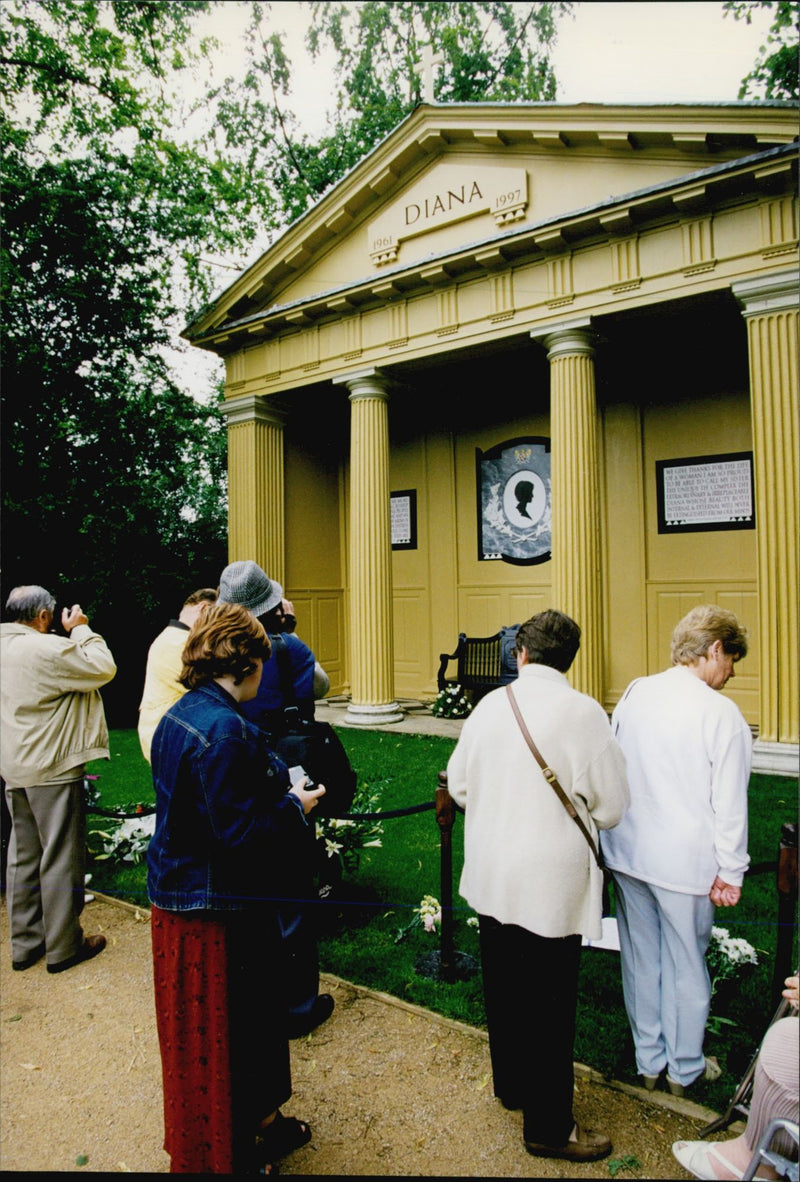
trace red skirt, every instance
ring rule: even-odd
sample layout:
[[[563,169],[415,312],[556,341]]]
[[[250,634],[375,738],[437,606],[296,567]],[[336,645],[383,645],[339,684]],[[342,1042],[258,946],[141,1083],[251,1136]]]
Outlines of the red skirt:
[[[249,1168],[257,1122],[287,1101],[291,1093],[285,998],[280,960],[280,937],[275,916],[269,912],[232,912],[223,916],[206,912],[168,912],[152,906],[151,918],[156,1016],[162,1063],[165,1137],[163,1146],[171,1159],[171,1173],[240,1173]]]

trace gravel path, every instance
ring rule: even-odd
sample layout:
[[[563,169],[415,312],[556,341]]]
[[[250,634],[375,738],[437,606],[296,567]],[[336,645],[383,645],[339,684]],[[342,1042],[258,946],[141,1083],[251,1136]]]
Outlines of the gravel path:
[[[165,1173],[170,1166],[162,1142],[160,1063],[153,1008],[148,913],[98,899],[84,911],[84,931],[105,933],[109,947],[96,959],[59,975],[46,974],[44,961],[23,973],[12,973],[5,903],[0,911],[0,1170]],[[492,1096],[488,1045],[484,1033],[391,998],[325,976],[325,987],[337,998],[333,1017],[306,1039],[291,1043],[294,1095],[283,1111],[311,1122],[313,1141],[281,1163],[282,1174],[350,1176],[557,1177],[609,1178],[609,1161],[576,1167],[529,1157],[522,1146],[521,1114],[507,1112]],[[589,1126],[604,1129],[614,1140],[612,1159],[635,1157],[641,1165],[620,1170],[618,1178],[688,1178],[671,1155],[672,1140],[694,1137],[712,1115],[692,1103],[659,1095],[655,1100],[638,1089],[607,1085],[580,1067],[576,1072],[576,1116]]]

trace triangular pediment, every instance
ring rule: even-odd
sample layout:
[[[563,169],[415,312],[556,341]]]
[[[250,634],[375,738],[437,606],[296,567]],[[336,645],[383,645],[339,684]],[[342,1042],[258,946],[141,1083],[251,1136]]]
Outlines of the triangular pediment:
[[[188,328],[188,338],[209,348],[227,352],[230,330],[273,317],[280,308],[284,324],[303,326],[321,315],[351,310],[366,299],[395,292],[414,282],[447,282],[459,269],[459,257],[491,266],[510,257],[524,238],[550,249],[569,245],[571,223],[623,232],[635,226],[638,209],[658,213],[665,191],[680,188],[685,209],[704,202],[708,186],[702,178],[726,177],[739,160],[784,149],[796,138],[796,112],[790,104],[732,104],[718,105],[623,107],[547,104],[422,105],[281,237]]]

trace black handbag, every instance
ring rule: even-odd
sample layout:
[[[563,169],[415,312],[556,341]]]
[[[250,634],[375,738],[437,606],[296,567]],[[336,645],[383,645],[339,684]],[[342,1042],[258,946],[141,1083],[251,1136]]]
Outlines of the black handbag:
[[[313,785],[322,784],[327,789],[314,808],[314,815],[322,817],[340,817],[347,814],[352,804],[358,779],[344,748],[333,727],[328,723],[304,717],[297,704],[292,675],[290,656],[287,645],[281,636],[271,636],[271,640],[277,661],[283,702],[281,731],[272,735],[274,752],[290,767],[299,765],[304,769]]]

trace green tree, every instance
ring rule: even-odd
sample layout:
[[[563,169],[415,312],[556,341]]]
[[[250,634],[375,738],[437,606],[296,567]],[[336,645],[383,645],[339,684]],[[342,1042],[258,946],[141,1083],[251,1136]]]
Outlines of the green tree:
[[[285,6],[212,4],[206,0],[4,0],[0,6],[0,162],[3,178],[0,296],[3,310],[3,563],[6,591],[18,582],[40,582],[69,602],[81,601],[117,656],[120,674],[106,695],[130,715],[139,693],[147,643],[190,588],[215,584],[225,559],[225,437],[218,379],[192,377],[188,346],[180,345],[179,330],[207,301],[220,278],[219,259],[233,271],[345,173],[408,113],[421,97],[415,66],[426,42],[446,55],[436,95],[447,102],[553,98],[555,83],[547,54],[563,4],[457,3],[307,4],[309,53],[333,44],[339,59],[338,105],[331,130],[316,141],[301,132],[288,104],[293,72],[278,28]],[[197,31],[208,12],[247,11],[246,64],[237,76],[211,83],[217,45]]]
[[[572,10],[571,3],[509,3],[502,0],[376,0],[355,4],[315,0],[299,6],[310,12],[306,44],[315,61],[326,47],[335,50],[337,83],[332,129],[315,140],[298,130],[284,100],[292,75],[279,34],[268,32],[269,14],[265,5],[253,3],[249,32],[250,64],[244,77],[227,80],[219,92],[224,99],[220,129],[230,149],[244,142],[253,126],[269,137],[276,196],[288,221],[299,217],[318,196],[349,171],[422,100],[421,76],[415,71],[426,45],[445,57],[434,91],[437,102],[457,102],[554,100],[556,81],[549,53],[555,41],[558,19]]]
[[[755,12],[766,10],[772,15],[772,21],[765,44],[760,47],[758,57],[753,68],[743,79],[738,95],[739,99],[785,99],[795,101],[800,100],[800,74],[798,70],[798,48],[800,41],[800,4],[786,0],[729,0],[723,5],[726,15],[730,13],[738,20],[745,20],[749,25]]]
[[[217,407],[218,388],[195,398],[176,376],[169,351],[183,299],[204,297],[209,280],[197,261],[205,251],[230,249],[247,237],[248,223],[213,217],[218,194],[242,188],[232,170],[173,135],[167,77],[190,61],[190,21],[206,4],[97,4],[82,0],[19,0],[0,9],[0,80],[4,97],[0,133],[3,186],[2,293],[4,339],[3,383],[3,566],[6,591],[18,582],[41,582],[64,599],[81,600],[116,652],[121,673],[107,695],[129,707],[139,690],[146,641],[194,585],[214,582],[225,559],[224,432]]]

